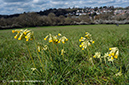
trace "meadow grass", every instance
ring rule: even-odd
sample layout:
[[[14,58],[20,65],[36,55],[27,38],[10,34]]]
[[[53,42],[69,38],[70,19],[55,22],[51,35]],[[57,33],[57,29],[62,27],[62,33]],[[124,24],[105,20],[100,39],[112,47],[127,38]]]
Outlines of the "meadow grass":
[[[129,25],[119,25],[119,28],[115,25],[78,25],[74,26],[54,26],[42,27],[26,28],[34,31],[34,34],[36,43],[39,42],[45,45],[48,45],[49,50],[44,51],[37,53],[37,48],[34,41],[30,41],[26,42],[24,39],[19,41],[20,40],[14,39],[15,34],[12,33],[11,30],[0,30],[0,79],[3,84],[3,80],[5,80],[4,84],[16,84],[20,83],[25,84],[43,84],[41,83],[48,84],[114,84],[125,85],[129,84]],[[104,62],[100,63],[98,59],[93,59],[94,65],[90,62],[88,58],[93,56],[96,52],[101,52],[103,56],[107,51],[108,53],[108,49],[112,47],[118,47],[119,51],[119,56],[113,63],[108,61],[106,65]],[[49,33],[55,35],[59,33],[60,33],[68,38],[68,40],[65,44],[61,44],[53,45],[52,43],[48,43],[48,41],[44,41],[44,37],[49,34]],[[79,47],[80,43],[79,41],[80,37],[84,36],[85,32],[89,32],[92,36],[92,37],[95,42],[92,46],[90,46],[88,51],[87,49],[83,50]],[[43,80],[46,82],[8,82],[11,80]],[[62,47],[67,52],[62,57],[61,52]],[[121,69],[122,74],[123,75],[119,76],[114,75],[119,72],[120,72]],[[33,58],[35,66],[33,64],[32,60],[30,56]],[[32,68],[36,68],[36,70],[32,71],[31,67]]]

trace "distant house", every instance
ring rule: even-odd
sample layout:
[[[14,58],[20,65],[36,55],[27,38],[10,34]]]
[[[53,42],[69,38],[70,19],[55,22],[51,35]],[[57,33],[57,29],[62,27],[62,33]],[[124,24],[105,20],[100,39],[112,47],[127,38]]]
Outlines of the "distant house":
[[[115,10],[114,13],[114,15],[125,15],[123,14],[127,13],[128,10]]]

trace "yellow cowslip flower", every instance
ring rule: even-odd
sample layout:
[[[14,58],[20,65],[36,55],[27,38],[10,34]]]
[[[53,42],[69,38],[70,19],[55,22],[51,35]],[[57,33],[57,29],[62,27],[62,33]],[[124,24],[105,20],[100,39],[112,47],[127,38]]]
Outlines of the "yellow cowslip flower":
[[[28,39],[31,35],[31,32],[26,35]]]
[[[116,55],[113,57],[117,59],[119,57]]]
[[[12,33],[15,33],[15,30],[12,30]]]
[[[19,35],[19,33],[17,33],[15,37],[14,35],[14,37],[16,40]]]
[[[58,39],[56,39],[56,42],[58,42]]]
[[[29,41],[28,37],[26,40],[27,41]]]
[[[63,44],[66,42],[62,41]]]
[[[112,53],[110,54],[113,56],[116,54]]]
[[[95,42],[96,41],[92,41],[93,45]]]
[[[65,55],[63,54],[66,53],[63,48],[61,51],[61,55]]]
[[[28,33],[26,32],[22,32],[26,35]]]
[[[21,40],[21,38],[18,38],[18,40]]]
[[[87,32],[84,33],[87,34]]]
[[[23,35],[25,34],[21,33],[18,39],[19,40],[20,40],[25,36]]]
[[[83,39],[83,37],[80,38]]]
[[[46,40],[46,38],[43,39]]]
[[[81,42],[81,39],[78,40]]]
[[[68,39],[65,40],[68,41]]]
[[[88,37],[88,35],[85,35],[85,37]]]
[[[14,36],[15,39],[17,39],[17,36]]]
[[[24,30],[24,32],[23,32],[25,35],[31,31],[32,30],[26,30],[28,29]]]
[[[60,41],[57,42],[60,43]]]
[[[49,43],[53,42],[54,41],[50,40]]]
[[[95,58],[96,58],[96,56],[92,56]]]
[[[60,32],[59,34],[58,32],[58,36],[61,36]]]
[[[79,47],[82,47],[82,45],[79,45]]]
[[[111,57],[112,60],[115,58]]]
[[[26,29],[22,31],[24,35],[25,34],[26,36],[27,33],[25,32],[29,30]]]
[[[84,50],[84,48],[81,49]]]
[[[108,49],[111,50],[111,48]]]
[[[110,56],[111,56],[111,54],[107,54]]]
[[[47,35],[44,39],[45,41],[50,35],[51,34]]]
[[[50,34],[48,35],[43,39],[46,40],[47,40],[48,36],[49,38],[48,40],[50,44],[52,41],[54,44],[54,40],[52,35]],[[56,37],[55,36],[55,38],[56,38]]]
[[[28,38],[26,35],[25,38]]]
[[[114,60],[115,59],[111,56],[112,57],[107,57],[108,61],[109,61],[113,62]]]

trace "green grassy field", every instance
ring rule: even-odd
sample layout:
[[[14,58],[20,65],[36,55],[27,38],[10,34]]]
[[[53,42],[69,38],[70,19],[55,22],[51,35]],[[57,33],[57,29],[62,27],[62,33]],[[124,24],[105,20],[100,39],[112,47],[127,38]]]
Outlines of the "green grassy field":
[[[30,29],[35,32],[34,33],[35,39],[36,42],[30,40],[26,43],[25,39],[21,40],[14,39],[15,34],[17,33],[12,33],[12,30],[0,30],[0,79],[2,84],[16,84],[20,83],[27,84],[43,84],[41,83],[48,84],[94,84],[108,84],[125,85],[129,84],[129,25],[119,25],[119,28],[115,25],[77,25],[75,26],[56,26],[42,27],[28,28],[26,29]],[[102,62],[101,63],[99,59],[93,57],[95,53],[96,52],[100,52],[103,57],[104,53],[109,52],[109,48],[111,48],[112,47],[118,47],[119,51],[119,55],[118,58],[113,61],[113,63],[109,61],[104,62],[102,58]],[[56,45],[44,40],[45,36],[49,34],[56,35],[60,33],[68,38],[68,40],[65,44],[61,43],[60,43]],[[79,47],[80,44],[79,39],[84,36],[85,36],[85,32],[89,32],[92,36],[92,39],[96,42],[90,46],[87,47],[87,49],[83,50]],[[38,52],[37,51],[37,47],[36,47],[38,42],[48,46],[49,50]],[[66,53],[62,56],[61,54],[61,50],[63,47]],[[117,72],[121,72],[123,74],[119,76],[114,75],[118,73]],[[30,82],[29,80],[38,80],[41,82]],[[21,82],[11,82],[11,80],[20,80]],[[93,58],[93,64],[89,59],[89,58]],[[35,68],[37,69],[33,71],[31,68]],[[28,82],[23,82],[23,81],[27,80],[26,81],[28,80]]]

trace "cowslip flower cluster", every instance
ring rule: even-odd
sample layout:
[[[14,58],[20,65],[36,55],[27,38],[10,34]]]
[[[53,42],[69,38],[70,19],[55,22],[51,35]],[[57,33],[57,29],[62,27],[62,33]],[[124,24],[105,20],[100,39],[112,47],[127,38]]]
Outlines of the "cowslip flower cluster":
[[[16,29],[18,30],[12,30],[12,33],[18,32],[17,33],[14,37],[16,40],[18,37],[18,40],[21,40],[25,38],[27,42],[28,41],[30,40],[28,39],[32,40],[33,38],[34,32],[30,30],[24,29],[26,30],[20,29]]]
[[[116,47],[109,48],[110,52],[108,54],[109,58],[108,56],[108,61],[113,61],[113,60],[118,58],[119,53],[119,49],[117,47]]]
[[[40,44],[38,43],[37,49],[39,53],[41,50],[47,50],[48,48],[48,46],[46,45]]]
[[[44,40],[47,40],[48,37],[49,43],[53,42],[55,44],[62,42],[63,44],[67,41],[69,40],[64,36],[62,36],[59,32],[58,35],[54,36],[50,34],[45,37]]]
[[[115,76],[122,76],[122,72],[121,71],[117,73],[116,72]]]
[[[83,50],[87,48],[88,46],[92,46],[90,45],[92,44],[96,41],[93,41],[90,33],[86,32],[85,33],[85,37],[80,37],[82,38],[78,40],[82,43],[81,44],[79,47],[83,48],[81,49]]]
[[[112,61],[113,63],[114,59],[117,59],[119,54],[119,49],[116,47],[111,47],[113,48],[109,48],[109,50],[110,52],[105,53],[104,56],[103,55],[102,57],[100,52],[96,52],[94,56],[92,57],[95,58],[101,58],[99,59],[104,58],[105,63],[107,58],[108,61]]]

